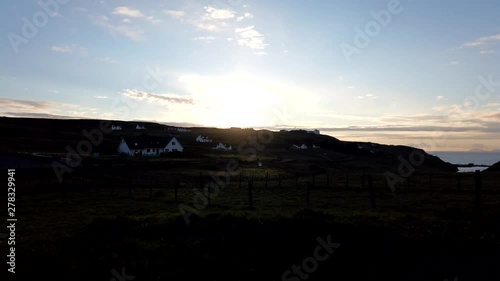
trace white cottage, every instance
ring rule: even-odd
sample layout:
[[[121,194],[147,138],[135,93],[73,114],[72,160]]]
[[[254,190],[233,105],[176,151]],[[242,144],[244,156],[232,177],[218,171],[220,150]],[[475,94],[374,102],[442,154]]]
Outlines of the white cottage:
[[[175,137],[171,138],[168,142],[163,138],[148,136],[141,136],[133,138],[122,139],[118,147],[118,152],[122,154],[126,154],[132,156],[159,156],[163,153],[168,152],[183,152],[183,148],[179,141]]]
[[[118,125],[112,125],[111,129],[113,130],[111,131],[121,131],[122,129],[122,127]]]
[[[196,142],[205,143],[210,143],[213,141],[207,137],[205,137],[201,135],[200,135],[196,138]]]
[[[229,145],[227,146],[222,143],[219,143],[218,145],[211,149],[218,150],[224,150],[228,151],[232,149],[231,145]]]
[[[144,125],[136,125],[136,130],[145,130],[146,129]]]
[[[319,135],[320,133],[321,132],[317,129],[314,130],[308,131],[307,132],[307,133],[312,134],[314,134]]]
[[[183,148],[179,141],[178,142],[177,138],[173,137],[167,145],[165,146],[164,151],[167,152],[183,152]]]

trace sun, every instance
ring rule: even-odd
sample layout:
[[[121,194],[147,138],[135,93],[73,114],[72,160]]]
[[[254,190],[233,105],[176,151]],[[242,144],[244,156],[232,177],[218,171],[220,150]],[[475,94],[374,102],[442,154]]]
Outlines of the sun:
[[[206,84],[198,97],[198,101],[206,107],[202,111],[201,122],[206,126],[225,127],[239,127],[243,128],[250,127],[264,127],[270,124],[272,117],[272,108],[277,104],[279,100],[274,92],[266,85],[250,79],[235,78],[231,79],[220,79]]]

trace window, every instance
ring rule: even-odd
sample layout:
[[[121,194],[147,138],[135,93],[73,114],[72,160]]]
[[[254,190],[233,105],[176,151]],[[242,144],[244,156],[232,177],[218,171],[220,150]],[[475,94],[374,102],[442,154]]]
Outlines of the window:
[[[176,145],[176,142],[174,141],[173,140],[172,145]]]
[[[150,151],[149,147],[147,150],[147,153],[151,152]]]

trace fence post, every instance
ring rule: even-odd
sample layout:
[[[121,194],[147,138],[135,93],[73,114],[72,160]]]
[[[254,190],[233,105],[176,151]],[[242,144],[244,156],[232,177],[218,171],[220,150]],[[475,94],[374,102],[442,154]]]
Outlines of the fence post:
[[[152,199],[153,197],[153,179],[150,179],[149,182],[149,199]]]
[[[269,174],[270,173],[266,172],[265,183],[265,188],[269,187],[268,186],[268,180]]]
[[[239,188],[241,188],[242,179],[242,175],[240,172],[239,177]]]
[[[251,176],[250,178],[249,176],[248,183],[248,192],[249,204],[250,208],[253,208],[253,193],[252,195],[253,187],[253,176]]]
[[[208,202],[207,206],[210,206],[211,200],[211,189],[212,183],[208,183],[207,186],[208,190],[207,191],[207,198]]]
[[[310,204],[310,183],[308,182],[306,182],[306,198],[307,208],[309,208]]]
[[[281,176],[282,175],[278,174],[278,187],[281,187]]]
[[[366,177],[365,172],[365,168],[362,168],[362,174],[361,178],[362,184],[362,188],[364,191],[365,187],[365,175]]]
[[[375,209],[376,205],[375,198],[375,193],[373,184],[371,175],[369,173],[368,178],[368,184],[370,195],[371,208],[374,209]]]
[[[178,201],[178,181],[176,178],[174,181],[174,197],[176,204]]]
[[[476,170],[475,173],[475,206],[477,210],[481,209],[481,196],[482,185],[481,172],[478,170]]]

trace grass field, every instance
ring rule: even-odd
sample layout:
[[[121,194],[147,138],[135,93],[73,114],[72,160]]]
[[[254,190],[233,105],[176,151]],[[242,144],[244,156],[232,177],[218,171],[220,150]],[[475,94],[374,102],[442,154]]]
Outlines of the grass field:
[[[414,174],[409,181],[397,185],[394,193],[386,186],[381,173],[370,173],[374,187],[375,209],[371,204],[367,176],[364,185],[360,171],[330,170],[329,174],[301,175],[296,180],[295,175],[278,170],[250,168],[242,170],[241,188],[239,174],[229,177],[229,184],[212,197],[209,206],[193,207],[194,187],[200,190],[200,172],[202,188],[211,181],[208,170],[179,169],[167,171],[150,169],[139,176],[118,170],[105,177],[97,171],[76,172],[61,184],[44,180],[44,173],[38,176],[17,171],[18,185],[16,206],[18,218],[18,266],[24,272],[38,273],[38,280],[111,280],[113,270],[120,272],[124,266],[127,274],[136,276],[136,280],[190,280],[194,278],[210,280],[279,280],[287,269],[311,255],[319,237],[332,236],[341,246],[309,276],[307,280],[349,280],[361,278],[365,280],[452,280],[455,275],[478,278],[473,280],[493,280],[498,277],[500,235],[500,175],[496,173],[482,173],[481,209],[475,206],[475,183],[473,174],[461,174],[459,187],[456,173],[434,173],[430,181],[430,174]],[[196,211],[186,222],[179,212],[179,204],[185,204]],[[249,208],[248,178],[253,175],[253,208]],[[175,184],[178,188],[177,203],[175,199]],[[310,198],[307,203],[307,185]]]

